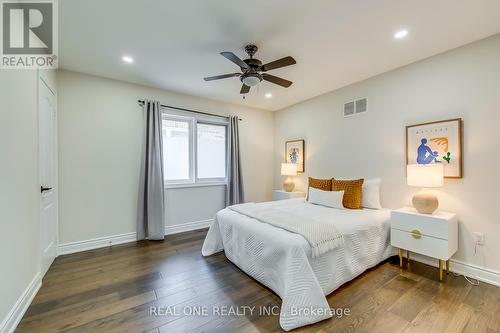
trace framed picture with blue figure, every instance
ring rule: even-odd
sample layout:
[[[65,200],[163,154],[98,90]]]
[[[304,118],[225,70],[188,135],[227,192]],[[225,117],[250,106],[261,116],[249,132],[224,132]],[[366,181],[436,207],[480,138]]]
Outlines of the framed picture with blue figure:
[[[304,140],[295,140],[291,141],[285,141],[285,162],[290,163],[297,164],[297,172],[303,173],[305,168],[304,164],[305,157],[305,153]]]
[[[443,165],[445,178],[462,178],[462,135],[463,127],[462,118],[431,122],[408,126],[406,126],[406,156],[407,164],[429,165],[438,163]]]

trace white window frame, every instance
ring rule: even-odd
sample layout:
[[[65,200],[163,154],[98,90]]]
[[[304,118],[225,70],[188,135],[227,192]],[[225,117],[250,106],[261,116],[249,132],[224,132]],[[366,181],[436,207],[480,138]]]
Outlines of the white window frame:
[[[166,107],[162,107],[162,120],[169,120],[188,121],[189,123],[189,178],[188,180],[164,180],[165,184],[165,188],[200,187],[205,186],[223,186],[227,185],[228,165],[228,153],[227,149],[228,131],[228,119],[219,117],[205,115],[184,111],[180,111]],[[226,158],[225,165],[226,163],[225,177],[215,178],[197,178],[198,170],[197,160],[198,158],[197,154],[198,142],[197,127],[198,123],[225,126],[226,130],[226,143],[225,152]]]

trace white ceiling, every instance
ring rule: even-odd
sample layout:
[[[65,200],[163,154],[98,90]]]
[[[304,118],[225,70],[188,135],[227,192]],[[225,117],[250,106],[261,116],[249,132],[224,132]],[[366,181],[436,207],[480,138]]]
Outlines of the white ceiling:
[[[500,32],[500,0],[318,0],[255,0],[251,1],[231,0],[162,0],[60,0],[59,5],[59,30],[60,68],[158,87],[168,90],[270,110],[276,110],[384,72]],[[265,82],[250,92],[244,101],[239,94],[241,84],[238,78],[204,82],[202,77],[237,72],[239,68],[218,54],[222,51],[231,51],[244,59],[244,45],[251,42],[259,46],[258,59],[267,62],[289,55],[296,59],[296,65],[269,72],[295,82],[287,89]],[[403,28],[410,30],[406,40],[395,41],[392,34]],[[121,59],[124,54],[134,57],[134,64],[124,64]],[[274,95],[270,100],[263,97],[268,91]]]

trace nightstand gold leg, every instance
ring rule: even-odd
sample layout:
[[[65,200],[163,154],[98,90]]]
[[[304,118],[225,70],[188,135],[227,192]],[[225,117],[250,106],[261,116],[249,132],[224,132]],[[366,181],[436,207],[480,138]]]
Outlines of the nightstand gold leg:
[[[410,252],[411,251],[407,250],[407,263],[411,262],[410,261]]]
[[[404,267],[403,266],[403,250],[401,249],[399,249],[399,254],[400,268]]]
[[[450,272],[450,262],[449,258],[446,262],[446,273],[449,274]]]
[[[440,258],[439,260],[439,281],[442,282],[443,276],[443,262]]]

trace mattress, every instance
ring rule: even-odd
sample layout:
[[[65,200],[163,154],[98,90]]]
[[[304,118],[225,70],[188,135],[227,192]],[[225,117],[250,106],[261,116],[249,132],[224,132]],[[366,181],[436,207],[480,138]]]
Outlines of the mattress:
[[[201,252],[205,256],[224,250],[226,257],[249,275],[275,292],[283,300],[280,316],[280,325],[285,331],[330,318],[329,306],[325,296],[370,268],[394,254],[394,250],[390,245],[390,210],[385,209],[377,210],[368,209],[354,210],[342,210],[311,204],[303,199],[292,199],[261,204],[284,209],[296,215],[318,220],[336,227],[343,237],[343,245],[314,259],[309,244],[302,236],[259,221],[226,208],[218,212],[215,220],[209,230]]]

